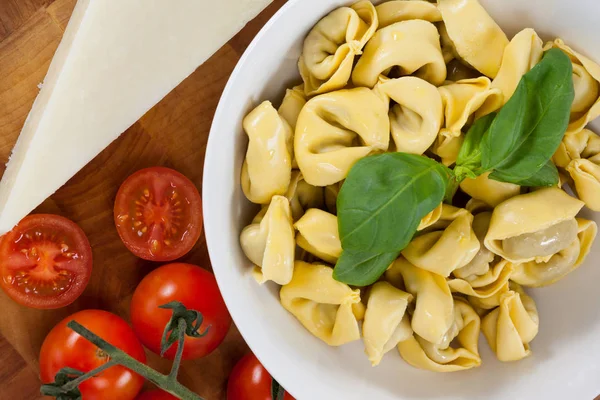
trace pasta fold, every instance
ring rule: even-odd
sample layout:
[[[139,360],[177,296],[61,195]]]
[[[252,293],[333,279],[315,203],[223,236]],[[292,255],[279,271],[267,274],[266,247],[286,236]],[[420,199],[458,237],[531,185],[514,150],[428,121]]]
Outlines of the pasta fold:
[[[546,262],[555,254],[569,246],[576,238],[578,229],[575,217],[585,203],[570,196],[557,187],[542,189],[526,194],[513,197],[500,204],[494,209],[489,229],[484,241],[486,247],[496,254],[513,263],[522,263],[531,261]]]
[[[372,3],[367,0],[362,0],[349,7],[342,7],[333,11],[318,22],[309,33],[304,42],[302,54],[299,59],[298,67],[304,83],[304,89],[307,96],[328,92],[343,88],[349,81],[351,74],[355,56],[361,54],[362,48],[373,35],[378,27],[377,13]]]
[[[514,361],[522,359],[531,354],[529,344],[537,335],[539,328],[539,315],[534,301],[517,284],[511,284],[511,290],[500,295],[500,305],[483,318],[481,325],[481,329],[488,343],[500,361]]]
[[[324,191],[322,187],[317,187],[309,184],[305,181],[301,172],[297,170],[293,170],[289,187],[285,196],[289,199],[293,220],[296,221],[302,217],[307,209],[323,207],[325,199],[324,195]]]
[[[240,238],[241,248],[250,261],[260,268],[255,271],[255,276],[261,283],[270,280],[281,285],[289,283],[292,278],[294,265],[295,247],[294,232],[289,202],[284,196],[274,196],[265,213],[264,208],[250,225],[243,229]],[[264,211],[264,217],[260,216]]]
[[[243,120],[243,127],[249,139],[249,143],[241,173],[241,183],[244,194],[251,202],[259,204],[268,204],[273,196],[285,194],[290,182],[291,175],[293,148],[293,133],[289,124],[279,115],[270,102],[265,101],[249,113]]]
[[[415,334],[409,339],[398,344],[398,349],[403,359],[411,365],[418,368],[438,372],[453,372],[481,366],[481,360],[478,349],[478,343],[481,321],[474,309],[466,301],[456,298],[451,328],[446,333],[442,342],[438,343],[432,343]],[[459,347],[455,348],[450,345],[455,339]]]
[[[283,100],[277,112],[288,122],[293,131],[295,131],[296,123],[301,110],[306,103],[307,99],[304,92],[304,85],[299,85],[287,90]]]
[[[367,44],[352,73],[352,82],[357,86],[363,86],[373,88],[377,82],[380,75],[388,75],[393,71],[401,76],[408,75],[414,75],[427,81],[437,86],[443,83],[446,77],[446,65],[441,50],[438,31],[432,23],[422,20],[414,20],[397,22],[377,31],[373,37]]]
[[[438,22],[442,20],[441,14],[435,4],[430,3],[426,1],[396,0],[391,0],[378,5],[375,8],[377,12],[379,23],[379,29],[383,28],[397,22],[417,19],[432,22]]]
[[[449,37],[453,43],[457,54],[467,63],[488,77],[495,78],[500,68],[504,51],[509,42],[505,34],[477,0],[438,0],[438,7],[441,13]]]
[[[388,150],[390,136],[389,119],[387,113],[387,107],[381,99],[366,87],[342,90],[318,96],[309,100],[303,108],[298,119],[295,138],[295,155],[300,169],[306,182],[315,186],[328,186],[344,179],[355,162],[372,153]]]
[[[490,172],[487,172],[474,179],[470,178],[467,178],[460,183],[460,189],[474,199],[479,200],[491,207],[495,207],[504,201],[510,198],[520,194],[520,186],[515,184],[497,181],[489,178]]]
[[[412,331],[406,311],[408,304],[412,301],[413,296],[396,288],[387,282],[377,282],[370,289],[363,326],[363,339],[365,347],[365,352],[374,367],[379,364],[384,354],[396,347],[398,343],[407,339],[412,335]]]
[[[515,282],[527,287],[540,287],[552,284],[563,278],[568,274],[578,268],[584,261],[590,250],[597,233],[597,224],[593,221],[578,218],[576,219],[578,228],[577,237],[569,246],[553,255],[548,261],[538,263],[531,261],[525,263],[517,264],[511,278]]]
[[[309,264],[302,261],[296,261],[292,280],[280,289],[280,298],[282,306],[289,312],[296,317],[309,332],[331,346],[339,346],[360,339],[360,333],[357,318],[353,312],[353,305],[360,303],[360,291],[352,289],[347,285],[337,281],[332,277],[333,269],[327,266],[318,264]]]
[[[421,235],[415,237],[402,252],[403,256],[414,265],[425,270],[447,277],[451,272],[468,264],[476,255],[480,248],[480,244],[472,227],[473,215],[465,210],[450,206],[445,206],[442,210],[442,215],[438,221],[432,225]],[[448,215],[443,215],[445,210]]]
[[[342,252],[341,242],[339,236],[337,218],[336,216],[327,212],[313,208],[308,210],[294,225],[298,233],[296,240],[297,245],[308,252],[331,264],[335,264]]]

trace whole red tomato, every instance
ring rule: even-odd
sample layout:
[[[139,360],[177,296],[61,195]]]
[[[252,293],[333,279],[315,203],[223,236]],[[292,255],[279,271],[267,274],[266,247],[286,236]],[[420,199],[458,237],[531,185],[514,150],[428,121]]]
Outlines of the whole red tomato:
[[[131,303],[131,317],[134,331],[143,344],[155,353],[160,354],[161,340],[163,332],[172,315],[172,311],[158,307],[173,301],[180,301],[185,307],[201,312],[203,317],[203,322],[199,330],[201,332],[208,330],[205,336],[198,338],[186,337],[183,355],[183,359],[194,359],[207,355],[219,346],[224,339],[231,325],[231,318],[219,291],[215,278],[213,274],[195,265],[179,263],[164,265],[149,274],[140,282],[134,293]],[[174,344],[165,354],[166,358],[173,359],[178,345]]]
[[[271,376],[258,360],[254,354],[248,353],[236,364],[229,377],[227,392],[227,400],[272,400],[271,389],[273,380]],[[286,392],[284,398],[286,400],[295,400],[292,396]]]
[[[40,371],[42,383],[51,383],[59,370],[65,367],[69,367],[84,372],[88,372],[106,363],[109,358],[104,352],[72,330],[66,326],[69,321],[74,320],[139,361],[145,364],[146,358],[143,348],[130,327],[124,320],[117,316],[108,312],[99,310],[85,310],[74,314],[60,322],[52,329],[43,342],[40,355]],[[107,369],[96,376],[85,381],[79,385],[83,400],[133,400],[141,389],[145,379],[122,366],[118,365]]]
[[[145,392],[139,395],[136,399],[137,400],[177,400],[177,398],[161,390],[154,390],[146,392]]]

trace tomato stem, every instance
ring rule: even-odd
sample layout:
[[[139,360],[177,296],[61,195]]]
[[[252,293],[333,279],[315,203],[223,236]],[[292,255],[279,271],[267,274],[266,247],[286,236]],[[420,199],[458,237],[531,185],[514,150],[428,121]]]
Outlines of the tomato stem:
[[[185,318],[179,318],[178,322],[179,336],[177,346],[177,351],[172,366],[172,368],[169,374],[169,377],[171,380],[176,382],[178,373],[182,358],[187,325]]]
[[[167,392],[183,400],[205,400],[191,391],[177,381],[173,375],[177,375],[178,363],[174,364],[172,371],[169,375],[164,375],[135,359],[95,334],[76,321],[72,320],[66,325],[71,329],[107,353],[110,357],[109,363],[113,365],[121,365],[137,373]],[[78,384],[96,374],[101,367],[76,379],[79,380]],[[178,349],[178,353],[183,352],[183,340],[181,340]],[[184,327],[181,331],[185,333],[185,320]]]
[[[69,391],[78,387],[80,383],[81,383],[89,378],[99,375],[100,373],[109,368],[118,364],[115,360],[111,359],[106,363],[89,372],[82,375],[73,380],[68,382],[62,387],[64,391]]]

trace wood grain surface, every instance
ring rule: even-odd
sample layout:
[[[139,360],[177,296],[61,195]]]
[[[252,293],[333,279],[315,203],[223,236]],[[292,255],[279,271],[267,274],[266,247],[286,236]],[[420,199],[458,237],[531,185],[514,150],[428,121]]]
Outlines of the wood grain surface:
[[[222,91],[239,58],[254,36],[285,0],[277,0],[210,59],[42,205],[36,211],[60,214],[73,220],[83,228],[92,244],[94,260],[94,270],[90,284],[81,298],[69,307],[54,311],[41,311],[24,308],[14,303],[0,290],[0,400],[39,400],[38,353],[44,337],[56,323],[73,312],[84,309],[97,308],[114,312],[128,319],[128,304],[133,291],[143,276],[159,265],[137,259],[122,244],[113,224],[112,209],[117,189],[127,176],[143,167],[162,165],[177,169],[191,179],[201,191],[204,156],[212,118]],[[60,41],[76,0],[0,0],[0,125],[0,175],[38,91],[37,85],[43,80],[53,55]],[[209,356],[195,362],[184,362],[180,376],[181,382],[208,400],[225,399],[226,380],[233,366],[248,350],[236,328],[232,327],[223,345]],[[203,237],[183,261],[211,269],[205,241]],[[155,368],[167,372],[171,364],[149,353],[149,362]]]

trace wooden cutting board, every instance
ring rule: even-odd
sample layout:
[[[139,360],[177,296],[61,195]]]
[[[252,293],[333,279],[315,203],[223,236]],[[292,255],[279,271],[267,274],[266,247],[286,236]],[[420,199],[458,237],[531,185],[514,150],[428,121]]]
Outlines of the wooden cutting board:
[[[222,91],[235,65],[254,36],[285,0],[275,0],[273,4],[248,25],[209,60],[105,150],[36,211],[60,214],[73,220],[84,229],[93,247],[94,267],[91,282],[82,297],[69,307],[54,311],[39,311],[22,307],[13,302],[0,290],[0,400],[39,400],[38,355],[44,337],[58,321],[78,310],[96,308],[112,311],[127,319],[129,299],[140,280],[158,264],[137,259],[122,245],[114,226],[112,212],[114,199],[118,188],[127,176],[140,168],[162,165],[176,169],[191,179],[202,193],[202,179],[204,156],[212,118]],[[0,169],[1,173],[33,102],[66,26],[76,0],[0,0]],[[233,366],[248,350],[236,328],[232,327],[224,343],[212,354],[200,360],[183,364],[179,380],[208,400],[226,399],[226,380]],[[205,240],[204,236],[183,261],[211,269]],[[167,372],[171,364],[150,353],[149,362],[155,368]]]

